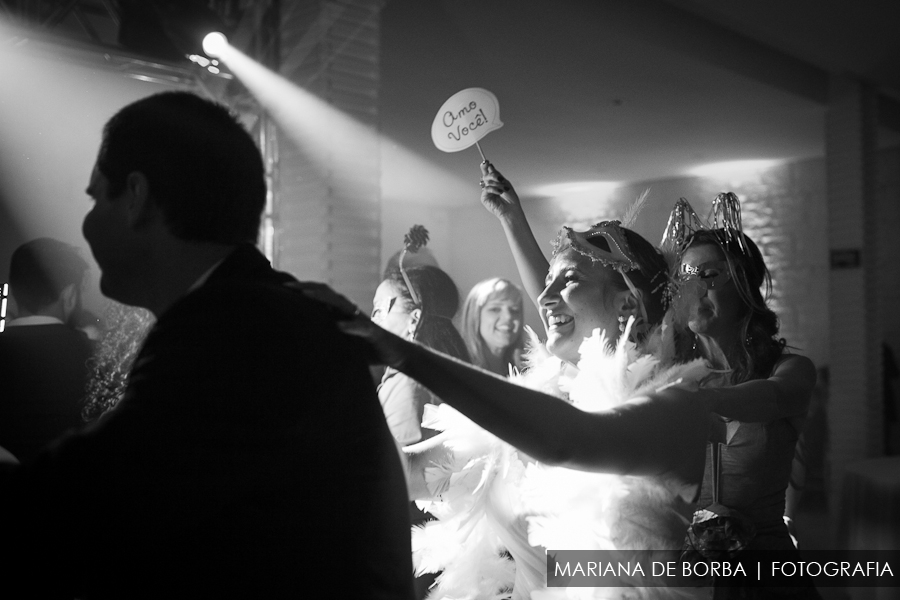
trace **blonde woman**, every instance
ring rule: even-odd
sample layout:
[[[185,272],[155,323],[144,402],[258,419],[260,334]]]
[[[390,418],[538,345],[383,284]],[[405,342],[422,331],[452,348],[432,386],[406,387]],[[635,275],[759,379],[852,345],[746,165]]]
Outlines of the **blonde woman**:
[[[524,344],[523,315],[523,297],[520,288],[508,280],[495,277],[478,282],[468,294],[463,307],[461,323],[461,332],[469,352],[473,364],[501,376],[507,376],[513,367],[517,369],[521,367],[521,355]]]

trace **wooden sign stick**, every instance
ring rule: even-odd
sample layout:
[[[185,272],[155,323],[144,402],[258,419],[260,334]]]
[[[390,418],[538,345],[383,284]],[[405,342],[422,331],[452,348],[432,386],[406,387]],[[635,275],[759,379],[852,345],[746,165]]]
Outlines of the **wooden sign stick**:
[[[484,163],[488,162],[480,146],[480,145],[476,140],[475,144],[482,158]]]

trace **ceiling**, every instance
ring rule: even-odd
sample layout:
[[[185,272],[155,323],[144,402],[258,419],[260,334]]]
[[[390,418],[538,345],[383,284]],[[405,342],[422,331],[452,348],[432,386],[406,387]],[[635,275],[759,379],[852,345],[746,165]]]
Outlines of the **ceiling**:
[[[526,197],[546,196],[546,185],[589,181],[618,182],[651,180],[683,175],[695,167],[714,162],[759,159],[788,160],[824,156],[824,126],[830,74],[852,74],[877,89],[885,122],[900,126],[900,34],[900,1],[758,0],[751,2],[712,0],[490,0],[387,0],[382,12],[381,121],[386,137],[465,181],[465,189],[411,181],[402,164],[385,163],[386,196],[408,201],[471,202],[471,184],[477,180],[480,157],[475,147],[452,155],[436,150],[430,139],[430,123],[443,102],[457,90],[482,86],[498,96],[503,127],[484,138],[480,147]],[[881,142],[895,145],[900,137],[885,129]]]
[[[504,126],[482,139],[481,148],[528,199],[549,195],[548,186],[584,182],[634,182],[681,176],[706,163],[742,160],[788,160],[824,156],[824,123],[831,74],[849,74],[868,83],[878,93],[883,145],[900,144],[900,3],[896,0],[624,0],[384,0],[381,12],[380,121],[382,135],[383,197],[390,201],[452,206],[470,203],[479,175],[480,154],[473,148],[449,155],[435,148],[430,137],[431,122],[444,101],[462,88],[483,87],[497,95]],[[102,14],[112,14],[110,0],[83,0],[71,3],[77,8],[55,27],[60,32],[84,32],[75,15],[79,6],[103,36]],[[24,2],[0,0],[0,9],[10,10]],[[282,10],[298,9],[303,3],[283,1]]]

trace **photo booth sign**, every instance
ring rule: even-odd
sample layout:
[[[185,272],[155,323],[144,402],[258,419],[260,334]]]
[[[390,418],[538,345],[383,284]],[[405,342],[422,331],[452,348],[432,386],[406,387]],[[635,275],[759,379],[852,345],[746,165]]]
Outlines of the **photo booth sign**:
[[[478,142],[489,133],[503,126],[499,114],[499,104],[495,95],[484,88],[468,88],[454,94],[442,105],[433,122],[431,132],[432,138],[436,147],[445,152],[457,152],[478,144]]]

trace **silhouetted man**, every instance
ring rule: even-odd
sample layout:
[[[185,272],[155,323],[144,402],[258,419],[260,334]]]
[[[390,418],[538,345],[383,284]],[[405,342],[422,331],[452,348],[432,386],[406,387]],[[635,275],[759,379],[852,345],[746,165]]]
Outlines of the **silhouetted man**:
[[[250,136],[224,108],[189,93],[173,92],[147,97],[124,108],[107,123],[88,191],[94,202],[82,229],[101,271],[101,291],[117,301],[149,309],[157,318],[132,369],[125,395],[115,408],[82,433],[68,437],[29,467],[13,467],[0,480],[0,502],[14,501],[3,514],[20,514],[15,538],[3,537],[7,549],[28,545],[20,566],[25,573],[40,573],[29,581],[41,591],[85,598],[302,598],[307,597],[412,598],[412,586],[406,492],[401,465],[360,350],[336,329],[331,313],[286,284],[294,279],[274,270],[254,245],[266,194],[262,159]]]
[[[67,431],[84,424],[80,418],[92,346],[85,334],[69,325],[72,316],[80,310],[82,285],[89,267],[74,247],[52,238],[39,238],[26,243],[15,250],[10,261],[10,293],[17,307],[17,317],[8,322],[6,329],[0,336],[0,445],[23,462],[30,462],[44,446]]]

